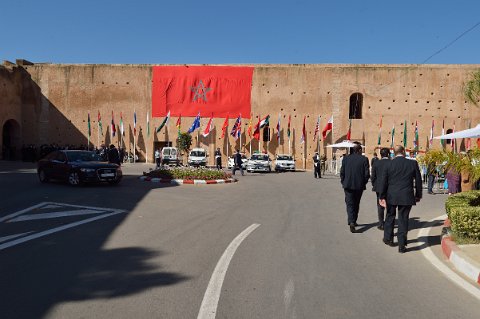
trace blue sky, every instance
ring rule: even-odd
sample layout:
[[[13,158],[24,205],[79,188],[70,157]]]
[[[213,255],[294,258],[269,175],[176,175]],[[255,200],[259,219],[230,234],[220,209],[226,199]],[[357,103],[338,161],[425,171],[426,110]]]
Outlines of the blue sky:
[[[0,59],[14,61],[18,58],[24,58],[33,62],[78,63],[216,64],[231,63],[395,63],[420,63],[480,21],[480,0],[401,0],[362,0],[290,0],[197,1],[185,0],[164,1],[86,0],[79,1],[35,0],[0,0],[2,11],[0,22]],[[426,63],[435,64],[480,64],[480,25]]]

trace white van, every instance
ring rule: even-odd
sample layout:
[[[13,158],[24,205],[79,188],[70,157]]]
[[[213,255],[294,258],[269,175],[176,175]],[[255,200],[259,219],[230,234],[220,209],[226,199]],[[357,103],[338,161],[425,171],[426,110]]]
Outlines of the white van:
[[[160,156],[161,161],[161,165],[171,165],[178,166],[179,164],[179,153],[176,147],[163,147]]]
[[[194,148],[189,152],[188,161],[188,165],[191,166],[197,166],[195,167],[203,166],[205,167],[207,163],[207,154],[205,149],[201,148]]]

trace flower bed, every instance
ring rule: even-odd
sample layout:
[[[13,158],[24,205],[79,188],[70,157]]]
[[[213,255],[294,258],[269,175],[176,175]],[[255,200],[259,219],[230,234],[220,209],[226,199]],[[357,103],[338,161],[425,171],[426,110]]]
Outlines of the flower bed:
[[[176,179],[187,180],[215,180],[231,178],[231,174],[220,170],[205,168],[176,167],[174,168],[162,168],[145,173],[144,171],[144,175],[153,178],[158,178],[166,180]]]
[[[480,240],[480,191],[470,191],[468,192],[463,192],[449,197],[446,201],[445,206],[448,217],[451,222],[451,229],[455,235],[457,237],[476,240]]]

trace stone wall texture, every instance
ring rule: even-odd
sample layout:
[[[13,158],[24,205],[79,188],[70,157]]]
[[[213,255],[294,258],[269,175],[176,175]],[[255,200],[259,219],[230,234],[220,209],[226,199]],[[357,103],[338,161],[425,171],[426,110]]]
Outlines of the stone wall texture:
[[[290,147],[299,167],[312,168],[311,159],[317,147],[330,158],[333,152],[325,146],[345,139],[349,125],[349,102],[352,94],[359,93],[363,96],[361,119],[352,119],[351,124],[351,139],[359,141],[366,146],[366,154],[370,157],[378,145],[379,121],[382,116],[382,146],[391,146],[391,128],[395,125],[395,142],[400,145],[403,140],[404,122],[407,121],[408,147],[413,148],[414,127],[417,120],[420,140],[420,151],[426,150],[432,121],[435,120],[435,135],[440,135],[443,120],[446,129],[462,130],[479,123],[480,109],[466,101],[463,94],[463,84],[468,80],[471,73],[480,69],[480,65],[254,65],[251,101],[254,125],[263,116],[270,114],[271,141],[267,142],[252,141],[252,150],[268,151],[272,157],[276,154],[290,152],[286,131],[288,118],[291,114],[292,133]],[[133,151],[133,111],[137,113],[137,129],[136,146],[141,158],[145,158],[147,148],[149,161],[153,161],[153,148],[161,142],[176,140],[176,118],[171,118],[168,127],[157,134],[153,127],[159,125],[163,118],[153,118],[150,122],[151,136],[146,135],[146,115],[151,108],[152,65],[77,65],[47,64],[19,65],[0,66],[0,121],[3,129],[7,121],[18,123],[15,143],[18,149],[24,144],[56,143],[61,144],[87,144],[87,115],[90,111],[92,129],[91,146],[99,144],[121,144],[119,133],[112,141],[110,134],[110,125],[113,111],[117,127],[122,113],[126,133],[122,140],[127,150]],[[219,138],[224,118],[214,119],[215,130],[207,139],[194,133],[194,144],[206,148],[210,155],[219,146],[225,155],[240,147],[246,154],[250,152],[250,138],[246,133],[249,119],[243,119],[242,145],[231,136],[228,141]],[[334,119],[333,131],[319,145],[313,138],[317,117],[321,115],[320,132],[332,114]],[[305,144],[300,143],[304,116],[306,120],[307,137]],[[276,137],[276,125],[281,116],[281,138],[279,146]],[[194,118],[182,118],[182,131],[187,130]],[[99,136],[97,121],[98,111],[102,116],[103,135]],[[439,148],[441,143],[436,139],[432,147]],[[0,142],[5,143],[2,128]],[[203,118],[201,123],[205,125],[208,119]],[[230,129],[234,121],[234,117],[230,122]],[[209,159],[213,165],[213,155]]]

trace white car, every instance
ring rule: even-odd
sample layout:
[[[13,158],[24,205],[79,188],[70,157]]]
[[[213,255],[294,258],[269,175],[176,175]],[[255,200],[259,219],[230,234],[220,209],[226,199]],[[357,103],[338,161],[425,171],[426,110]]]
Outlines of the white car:
[[[174,147],[163,147],[160,156],[162,166],[163,165],[173,165],[178,166],[179,164],[178,150]]]
[[[278,154],[276,157],[275,162],[275,171],[295,171],[295,162],[293,156],[289,155],[282,154]]]
[[[234,165],[234,160],[233,156],[231,156],[228,158],[227,167],[228,169],[232,169]],[[241,154],[242,160],[242,168],[245,169],[246,169],[248,160],[245,154]]]
[[[191,166],[195,166],[197,167],[202,166],[206,166],[207,160],[207,154],[205,149],[201,148],[194,148],[189,152],[188,161],[188,165]]]
[[[247,172],[271,172],[271,160],[267,154],[253,154],[249,160],[248,159],[247,168]]]

